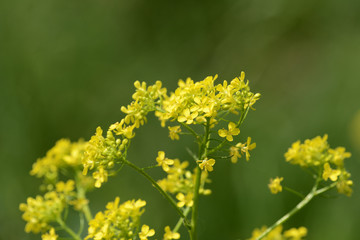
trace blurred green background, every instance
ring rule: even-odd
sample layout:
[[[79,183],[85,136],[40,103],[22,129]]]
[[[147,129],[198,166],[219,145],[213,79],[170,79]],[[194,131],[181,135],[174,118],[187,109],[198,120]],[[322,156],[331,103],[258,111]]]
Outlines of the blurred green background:
[[[98,125],[106,128],[123,117],[119,107],[130,103],[135,79],[152,83],[160,79],[169,90],[175,90],[178,79],[190,77],[198,81],[209,75],[219,74],[221,80],[230,80],[244,70],[254,92],[261,92],[262,98],[256,105],[256,111],[249,114],[242,129],[241,139],[251,136],[257,144],[249,163],[242,160],[236,165],[225,162],[216,164],[215,171],[211,174],[213,195],[201,198],[200,217],[200,239],[245,239],[250,236],[253,228],[271,224],[297,203],[298,198],[286,192],[279,195],[271,195],[267,186],[270,177],[284,176],[284,183],[305,193],[312,185],[307,175],[296,167],[285,163],[283,155],[292,142],[328,133],[330,146],[345,146],[354,155],[347,162],[347,168],[352,174],[354,193],[351,198],[331,193],[329,198],[315,200],[286,224],[285,228],[305,226],[309,229],[308,240],[357,240],[359,235],[360,205],[359,177],[360,171],[360,119],[359,115],[360,103],[360,0],[337,1],[333,0],[301,1],[271,0],[215,1],[184,1],[46,0],[30,1],[0,1],[0,155],[1,162],[0,185],[0,240],[37,239],[41,237],[23,232],[25,224],[18,209],[19,203],[38,193],[39,180],[29,175],[33,161],[40,157],[59,139],[65,137],[75,141],[80,138],[89,139]],[[148,204],[142,220],[160,233],[165,225],[175,225],[177,216],[161,196],[141,177],[128,168],[124,169],[99,190],[90,193],[92,209],[102,210],[107,202],[119,195],[122,201],[133,198],[147,199]],[[129,156],[131,160],[144,165],[154,162],[158,150],[166,150],[170,158],[190,159],[184,148],[188,145],[194,146],[191,138],[174,143],[168,139],[166,129],[161,128],[155,117],[150,117],[149,124],[138,132]]]

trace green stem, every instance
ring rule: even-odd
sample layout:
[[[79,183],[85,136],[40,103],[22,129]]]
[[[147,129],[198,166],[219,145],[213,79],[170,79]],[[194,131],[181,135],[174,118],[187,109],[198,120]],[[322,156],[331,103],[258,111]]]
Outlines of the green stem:
[[[86,194],[85,196],[86,191],[85,190],[82,186],[80,182],[82,181],[78,178],[80,177],[76,177],[76,179],[77,195],[78,199],[86,199]],[[82,211],[84,214],[87,222],[90,222],[93,218],[91,211],[88,204],[85,204],[82,209]]]
[[[283,186],[284,190],[285,190],[298,196],[302,199],[306,197],[301,193],[294,190],[290,188]]]
[[[60,218],[58,218],[57,221],[62,228],[64,230],[70,235],[71,235],[72,238],[76,240],[81,240],[80,236],[78,235],[69,228],[64,221]]]
[[[195,172],[196,172],[195,180],[194,193],[192,210],[191,227],[191,233],[190,231],[191,240],[196,240],[197,238],[197,225],[198,213],[199,197],[199,193],[201,182],[201,172],[202,172],[199,166],[197,165]],[[207,119],[207,123],[205,127],[205,133],[202,144],[201,142],[199,148],[199,150],[200,148],[198,160],[203,160],[207,158],[208,154],[209,141],[210,133],[210,119]]]
[[[193,205],[192,209],[191,228],[191,240],[196,240],[197,238],[197,224],[198,212],[199,194],[200,185],[201,175],[201,170],[199,166],[197,166],[195,171],[196,171],[195,185],[194,190]]]
[[[180,216],[180,217],[184,219],[186,228],[187,227],[189,227],[189,224],[187,222],[186,217],[180,208],[178,207],[177,206],[176,202],[159,186],[155,180],[142,169],[127,160],[123,160],[124,163],[131,167],[142,175],[149,180],[152,184],[164,197],[173,207]]]
[[[186,124],[181,122],[180,124],[184,127],[193,135],[194,135],[194,136],[196,139],[197,141],[199,139],[199,135],[190,127]]]
[[[281,225],[286,222],[286,221],[300,210],[306,206],[312,199],[318,195],[327,191],[336,186],[336,183],[332,183],[331,185],[324,187],[320,189],[317,189],[319,184],[320,179],[317,179],[313,187],[306,197],[300,202],[290,211],[273,224],[273,225],[265,230],[260,236],[256,238],[256,240],[260,240],[264,238],[266,236],[274,229],[278,226]]]
[[[173,232],[175,233],[178,232],[179,228],[180,228],[184,221],[184,218],[180,217],[180,218],[172,231]],[[187,217],[188,213],[189,213],[191,208],[189,207],[187,207],[184,211],[184,216]]]

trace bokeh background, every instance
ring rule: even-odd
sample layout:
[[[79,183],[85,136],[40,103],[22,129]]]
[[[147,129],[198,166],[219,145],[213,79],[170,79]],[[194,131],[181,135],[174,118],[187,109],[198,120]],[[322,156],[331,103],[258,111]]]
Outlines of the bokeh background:
[[[358,240],[360,215],[360,92],[360,2],[356,0],[287,1],[283,0],[197,1],[89,0],[85,1],[43,0],[34,1],[14,0],[0,2],[0,181],[0,240],[39,239],[40,236],[25,233],[18,205],[28,197],[38,194],[39,180],[29,175],[32,164],[61,138],[69,138],[74,141],[80,138],[89,139],[98,125],[106,128],[123,117],[119,107],[130,103],[134,80],[153,82],[160,79],[169,90],[175,89],[178,79],[190,77],[198,81],[209,75],[219,74],[219,78],[230,80],[244,70],[253,91],[262,93],[262,97],[246,120],[240,138],[252,137],[257,144],[249,163],[242,160],[235,166],[225,161],[217,163],[211,175],[213,195],[201,198],[200,217],[200,239],[247,239],[255,227],[271,224],[296,204],[299,198],[286,192],[275,196],[270,194],[267,185],[270,177],[284,176],[286,185],[305,193],[313,185],[307,174],[296,167],[285,163],[283,155],[292,142],[328,133],[331,147],[343,146],[354,155],[346,163],[354,182],[354,195],[350,198],[333,193],[315,200],[286,224],[285,228],[305,226],[309,229],[308,240]],[[165,200],[141,177],[128,168],[124,169],[99,190],[90,193],[91,205],[94,211],[104,209],[105,204],[119,195],[123,201],[133,198],[147,199],[148,205],[142,220],[160,233],[165,225],[175,225],[177,217]],[[193,146],[193,140],[184,138],[179,142],[172,142],[154,117],[149,117],[149,124],[138,132],[130,153],[130,159],[144,165],[154,162],[158,150],[166,150],[170,156],[185,160],[190,158],[184,146]],[[161,173],[154,171],[155,176],[160,177]]]

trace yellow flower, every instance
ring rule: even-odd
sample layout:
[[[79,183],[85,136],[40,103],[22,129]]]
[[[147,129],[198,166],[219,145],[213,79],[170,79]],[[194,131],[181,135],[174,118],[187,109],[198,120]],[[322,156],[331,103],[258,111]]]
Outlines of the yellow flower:
[[[219,130],[218,133],[220,137],[226,137],[227,140],[231,142],[232,140],[233,142],[233,136],[239,135],[240,131],[237,127],[236,129],[236,124],[232,122],[231,121],[228,125],[228,130],[222,129]]]
[[[74,190],[75,181],[73,180],[69,180],[65,183],[61,181],[56,184],[56,191],[60,193],[63,193],[67,195]]]
[[[146,237],[149,237],[154,236],[155,232],[155,230],[154,229],[150,229],[150,227],[149,226],[144,224],[143,226],[142,224],[141,233],[140,231],[139,236],[140,240],[145,240],[149,239]]]
[[[326,182],[329,177],[331,181],[335,181],[339,178],[338,177],[341,173],[342,172],[338,169],[335,170],[331,169],[330,165],[329,163],[325,163],[324,166],[324,170],[322,176]]]
[[[174,160],[169,159],[165,157],[165,152],[163,151],[159,151],[158,153],[158,157],[156,159],[157,163],[158,161],[158,166],[162,166],[163,170],[166,172],[168,172],[170,168],[169,165],[173,165],[174,164]]]
[[[292,228],[284,232],[283,236],[287,238],[289,238],[289,240],[300,240],[307,235],[307,229],[305,227],[301,227],[299,228]]]
[[[202,162],[199,165],[200,169],[202,170],[209,171],[209,172],[213,171],[213,166],[215,163],[215,159],[206,159],[204,160],[199,160],[196,162]]]
[[[185,206],[186,205],[188,207],[192,207],[193,205],[193,193],[191,192],[186,195],[186,196],[182,193],[178,193],[176,196],[176,198],[180,201],[177,204],[178,208],[179,206],[180,208]]]
[[[332,156],[331,162],[335,164],[340,167],[343,167],[344,163],[344,159],[349,158],[351,157],[351,153],[347,152],[346,152],[344,147],[338,147],[335,149],[329,149],[329,152]]]
[[[249,151],[254,150],[252,149],[256,148],[256,143],[251,143],[251,137],[248,137],[247,140],[247,142],[242,144],[243,143],[239,143],[235,146],[240,149],[243,154],[244,152],[246,156],[246,160],[249,161],[250,155]]]
[[[53,228],[51,228],[49,232],[50,233],[46,233],[41,236],[42,238],[42,240],[57,240],[58,236],[58,235],[55,234],[55,229]]]
[[[180,238],[180,234],[178,233],[176,233],[172,232],[169,226],[166,226],[165,229],[164,240],[178,239]]]
[[[96,188],[100,188],[103,182],[106,182],[108,177],[108,173],[101,165],[99,168],[98,166],[98,171],[97,171],[93,173],[93,177],[96,181],[95,182],[95,186]]]
[[[283,238],[281,233],[283,228],[282,225],[279,225],[271,231],[270,232],[265,238],[262,239],[266,240],[282,240]],[[256,240],[265,230],[266,232],[267,227],[266,226],[262,226],[261,229],[257,228],[253,230],[252,235],[252,237],[246,240]]]
[[[73,205],[75,210],[79,211],[83,210],[84,206],[86,206],[89,202],[89,200],[85,198],[79,198],[74,200],[73,200],[68,203],[72,205]]]
[[[170,127],[170,126],[168,127],[169,131],[169,137],[173,140],[179,140],[179,135],[177,134],[181,132],[181,130],[180,126],[176,126]]]
[[[275,179],[270,178],[270,184],[269,182],[268,186],[272,194],[277,194],[277,193],[282,191],[281,181],[283,180],[283,177],[279,178],[280,177],[276,177]]]
[[[344,194],[345,194],[345,195],[350,197],[352,194],[352,188],[351,188],[353,184],[353,181],[351,180],[340,180],[342,181],[338,181],[337,185],[337,189],[339,193]]]
[[[38,233],[42,231],[47,230],[50,222],[55,221],[60,215],[64,208],[64,203],[57,192],[53,191],[47,193],[43,196],[36,196],[36,198],[31,198],[30,196],[27,200],[27,203],[20,203],[19,209],[24,212],[22,217],[27,223],[24,230],[28,233],[29,232]]]
[[[234,146],[231,146],[230,149],[231,162],[234,163],[236,163],[238,160],[238,158],[241,158],[241,154],[239,152],[239,148]]]
[[[181,114],[178,118],[178,122],[186,122],[186,124],[192,124],[194,120],[198,115],[198,112],[196,111],[191,113],[189,109],[188,108],[183,111],[182,116]]]

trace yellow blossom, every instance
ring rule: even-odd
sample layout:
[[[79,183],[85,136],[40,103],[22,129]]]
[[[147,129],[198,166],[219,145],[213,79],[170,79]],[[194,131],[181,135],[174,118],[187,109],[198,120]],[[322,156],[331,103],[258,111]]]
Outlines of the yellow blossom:
[[[42,240],[56,240],[58,239],[58,235],[55,234],[55,229],[53,228],[51,228],[49,232],[44,234],[40,237],[42,237]]]
[[[241,154],[239,152],[239,148],[234,146],[231,146],[230,149],[231,162],[234,163],[236,163],[238,160],[238,158],[241,158]]]
[[[270,184],[269,182],[268,186],[272,194],[277,194],[277,193],[282,191],[281,181],[283,181],[283,177],[279,178],[280,177],[276,177],[275,179],[270,178]]]
[[[322,176],[326,182],[329,177],[331,181],[335,181],[339,178],[338,177],[341,173],[341,171],[337,169],[335,170],[334,170],[331,168],[329,163],[325,163],[324,166],[324,170]]]
[[[165,152],[163,151],[159,151],[158,153],[158,157],[156,159],[157,163],[158,161],[158,166],[162,166],[163,170],[166,172],[168,172],[170,168],[169,169],[169,165],[173,165],[174,164],[174,160],[169,159],[165,157]]]
[[[43,196],[37,196],[34,198],[29,197],[26,204],[21,202],[19,209],[24,212],[22,217],[27,223],[25,227],[25,231],[28,232],[38,233],[45,230],[49,228],[49,223],[56,220],[60,215],[64,208],[64,203],[60,197],[55,191],[50,191],[52,192],[48,192]]]
[[[95,180],[95,186],[96,188],[100,188],[102,184],[102,183],[107,181],[108,173],[103,167],[99,167],[97,171],[93,173],[93,177]]]
[[[247,140],[247,142],[242,144],[243,143],[239,143],[235,146],[240,149],[242,153],[245,153],[246,159],[248,161],[249,161],[250,155],[249,151],[254,150],[252,149],[256,148],[256,143],[251,143],[251,137],[248,137]]]
[[[140,231],[139,236],[140,240],[145,240],[149,239],[146,237],[150,237],[155,235],[155,231],[154,229],[150,229],[150,227],[149,226],[144,224],[141,228],[141,233]]]
[[[74,180],[69,180],[65,183],[61,181],[56,184],[56,190],[57,192],[61,192],[65,194],[69,194],[70,192],[74,190],[75,182]]]
[[[304,227],[301,227],[297,228],[292,228],[284,232],[283,236],[290,239],[288,240],[300,240],[307,235],[307,229]]]
[[[343,167],[344,163],[344,160],[351,157],[351,153],[347,152],[346,151],[344,147],[338,147],[334,149],[329,149],[329,152],[332,156],[331,162],[340,167]]]
[[[169,137],[173,140],[179,140],[179,134],[181,131],[181,130],[180,126],[176,126],[170,127],[170,126],[168,127],[169,131]]]
[[[114,201],[108,203],[104,212],[99,212],[94,216],[96,217],[89,222],[88,234],[85,239],[127,239],[132,239],[136,238],[136,233],[140,227],[140,218],[144,211],[142,208],[146,205],[146,202],[140,199],[136,201],[134,200],[127,201],[123,204],[119,204],[121,199],[117,196]]]
[[[282,233],[281,233],[283,228],[282,225],[279,225],[271,231],[270,232],[267,236],[262,239],[266,240],[283,240]],[[265,230],[266,232],[267,227],[266,226],[262,226],[262,228],[260,229],[257,228],[253,230],[252,235],[252,237],[246,240],[256,240]]]
[[[189,109],[185,109],[182,114],[182,115],[179,116],[178,119],[179,122],[185,122],[187,124],[191,124],[193,123],[195,118],[198,116],[198,112],[197,111],[193,112],[189,112],[191,111]]]
[[[178,238],[180,238],[180,234],[176,232],[175,233],[171,231],[170,227],[168,226],[166,226],[165,229],[164,240],[180,239]]]
[[[218,132],[219,136],[225,138],[225,136],[227,140],[231,142],[232,140],[233,142],[233,136],[239,135],[240,131],[237,127],[236,129],[236,124],[232,122],[231,121],[228,125],[228,130],[222,129],[221,128]]]
[[[215,159],[207,159],[203,160],[198,160],[198,162],[200,162],[199,166],[201,170],[209,171],[209,172],[213,171],[213,166],[215,163]]]
[[[188,207],[192,207],[193,203],[193,193],[191,192],[186,195],[186,196],[182,193],[178,193],[176,196],[176,198],[180,201],[177,204],[178,208],[179,206],[180,208],[185,206],[186,205]]]

